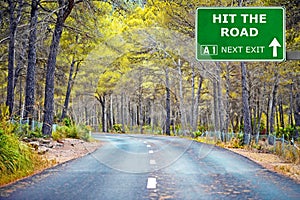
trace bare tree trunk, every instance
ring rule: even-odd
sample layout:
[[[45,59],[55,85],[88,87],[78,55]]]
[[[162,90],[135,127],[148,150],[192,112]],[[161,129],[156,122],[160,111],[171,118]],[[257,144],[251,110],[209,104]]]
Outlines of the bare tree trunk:
[[[199,108],[200,97],[202,86],[203,81],[203,77],[201,76],[199,76],[198,84],[197,95],[195,101],[194,115],[193,126],[193,130],[196,131],[197,129],[198,120]]]
[[[242,80],[242,96],[243,110],[244,128],[244,143],[246,143],[247,138],[247,134],[251,134],[252,132],[251,123],[250,110],[249,105],[249,101],[247,85],[247,70],[246,66],[244,62],[241,62]]]
[[[78,62],[73,59],[73,60],[70,66],[70,69],[68,82],[66,94],[65,98],[64,105],[62,113],[60,120],[61,121],[66,117],[69,105],[70,98],[71,92],[74,82],[75,79],[78,72],[79,68],[80,61],[78,61]],[[75,73],[75,75],[73,76],[75,64],[77,62]]]
[[[170,107],[170,93],[169,76],[169,71],[168,66],[165,70],[165,74],[166,88],[165,87],[166,91],[166,118],[165,129],[165,133],[168,135],[170,135],[170,123],[171,125],[170,120],[171,122],[170,117],[171,110]]]
[[[225,75],[226,79],[226,106],[225,111],[226,109],[226,114],[224,128],[225,132],[228,132],[229,127],[230,115],[230,98],[229,94],[230,90],[230,78],[229,65],[227,62],[226,69],[226,77]]]
[[[184,104],[183,89],[182,71],[181,68],[181,61],[179,57],[177,65],[179,77],[179,100],[181,123],[181,127],[183,134],[186,129],[186,125],[185,110]]]
[[[259,91],[257,103],[257,118],[258,118],[257,120],[256,135],[259,136],[261,127],[261,123],[262,115],[264,108],[263,110],[263,105],[265,105],[265,101],[266,97],[265,99],[266,87],[264,82],[264,85],[262,94],[261,95]],[[262,103],[259,102],[262,100]]]
[[[26,43],[25,38],[22,42],[20,52],[18,56],[16,70],[15,68],[14,77],[14,89],[15,89],[18,83],[18,79],[20,78],[21,72],[24,67],[24,65],[25,59],[24,59],[26,51]]]
[[[124,98],[125,94],[123,91],[121,94],[121,119],[122,129],[122,133],[125,133],[125,123],[124,108]]]
[[[300,127],[300,95],[299,91],[298,91],[295,97],[295,104],[294,115],[295,123],[295,127]],[[296,131],[295,137],[298,138],[299,136],[299,132],[297,128]]]
[[[294,111],[293,106],[293,83],[291,83],[290,85],[289,104],[290,102],[289,109],[289,122],[292,127],[294,123],[293,120],[293,109]]]
[[[74,0],[58,0],[59,4],[59,9],[57,17],[54,31],[51,44],[50,46],[50,50],[47,63],[46,81],[45,90],[44,115],[43,125],[42,130],[43,134],[46,135],[50,136],[52,133],[52,129],[54,113],[54,80],[56,60],[59,45],[61,36],[62,34],[64,22],[71,12],[74,6]]]
[[[9,112],[11,116],[13,114],[14,100],[14,82],[15,76],[14,72],[15,58],[15,41],[17,30],[17,24],[19,23],[21,16],[23,4],[23,0],[18,0],[18,3],[13,0],[8,0],[9,10],[9,36],[8,57],[8,67],[7,88],[7,93],[6,104],[9,108]],[[15,14],[15,8],[17,13]]]
[[[193,64],[192,65],[192,80],[191,78],[192,84],[192,90],[191,105],[191,117],[190,126],[192,127],[192,131],[196,131],[195,120],[195,108],[196,110],[195,103],[195,68]]]
[[[284,120],[284,115],[283,106],[282,97],[280,94],[279,99],[279,115],[280,127],[284,128],[285,127]]]
[[[37,60],[36,53],[36,48],[37,32],[38,12],[38,0],[32,0],[31,7],[31,16],[30,27],[29,42],[28,55],[28,59],[27,74],[26,79],[25,110],[25,118],[29,117],[30,121],[30,125],[31,124],[31,120],[34,116],[35,95],[35,80],[36,58]]]
[[[269,118],[270,122],[269,121],[270,128],[270,134],[274,133],[275,131],[274,127],[275,121],[276,102],[276,98],[278,86],[278,74],[276,71],[275,78],[275,79],[273,87],[271,99],[270,104],[270,108],[269,106],[270,112],[270,120]]]
[[[241,62],[242,80],[242,95],[243,109],[244,127],[244,136],[243,141],[244,139],[244,145],[246,142],[246,134],[250,134],[252,133],[251,122],[250,109],[249,104],[249,100],[247,88],[247,71],[246,66],[244,62]],[[241,7],[243,6],[243,0],[238,0],[238,6]]]
[[[61,121],[66,117],[69,101],[70,96],[71,92],[71,87],[73,79],[73,75],[74,67],[76,61],[73,60],[70,66],[69,76],[67,88],[64,104],[63,111],[62,109],[62,114],[60,120]]]
[[[114,123],[114,119],[113,104],[113,97],[111,93],[110,96],[110,119],[109,117],[110,123],[110,128],[112,129]]]
[[[216,71],[217,75],[217,93],[218,109],[218,113],[219,119],[218,119],[219,121],[220,131],[224,131],[224,127],[223,120],[224,122],[223,111],[224,113],[223,104],[222,92],[221,79],[220,75],[221,73],[221,69],[220,64],[218,61],[216,65],[217,69]]]
[[[214,122],[215,126],[214,124],[215,131],[220,131],[220,126],[219,121],[220,123],[219,118],[219,114],[218,110],[219,108],[218,103],[218,99],[217,84],[215,80],[213,83],[213,100],[214,116]]]
[[[102,132],[107,132],[107,116],[106,112],[107,114],[106,109],[106,95],[100,96],[100,94],[97,98],[98,102],[99,101],[101,105],[102,114],[101,118],[102,126]]]

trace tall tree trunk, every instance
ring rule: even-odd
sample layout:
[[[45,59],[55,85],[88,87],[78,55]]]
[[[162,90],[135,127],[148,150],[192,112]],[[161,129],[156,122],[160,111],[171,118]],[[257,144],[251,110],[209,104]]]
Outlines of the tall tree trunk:
[[[265,99],[266,88],[266,84],[264,83],[263,91],[261,95],[259,95],[257,102],[257,119],[258,117],[257,121],[256,134],[258,135],[260,134],[261,124],[262,115],[264,108],[263,110],[263,105],[265,105],[266,97]],[[259,102],[262,100],[262,103]],[[262,92],[258,92],[259,94]]]
[[[293,83],[291,83],[289,89],[290,87],[289,100],[289,104],[290,102],[289,108],[290,112],[289,110],[289,122],[292,127],[294,123],[293,120],[293,109],[294,111],[293,106],[293,100],[294,102],[293,97]]]
[[[202,87],[203,79],[203,78],[200,74],[199,78],[198,83],[197,95],[196,95],[194,112],[193,116],[194,114],[193,126],[193,130],[195,131],[197,130],[198,118],[199,110],[200,96]]]
[[[73,60],[70,66],[70,69],[68,82],[66,94],[65,98],[64,105],[62,113],[60,120],[61,121],[66,117],[69,105],[70,98],[71,92],[74,82],[75,79],[78,72],[79,68],[80,61],[78,61],[78,62],[73,59]],[[75,64],[77,62],[75,73],[75,75],[73,76]]]
[[[56,59],[58,51],[59,44],[62,33],[64,22],[71,12],[74,6],[74,0],[58,0],[59,4],[59,9],[56,22],[49,53],[47,64],[46,79],[45,92],[44,113],[44,117],[42,131],[44,135],[46,135],[50,136],[52,133],[52,129],[54,113],[54,77],[55,73]]]
[[[143,117],[144,119],[143,108],[143,100],[142,102],[143,94],[143,86],[142,88],[143,79],[141,71],[140,71],[139,75],[139,79],[138,82],[139,80],[138,96],[138,110],[137,108],[138,118],[137,116],[138,123],[140,130],[140,134],[143,134],[143,130],[144,122]]]
[[[300,95],[299,91],[298,91],[295,97],[295,104],[294,115],[295,123],[295,127],[298,128],[300,127]],[[295,137],[298,138],[299,136],[299,132],[297,128],[296,131]]]
[[[21,118],[22,119],[23,118],[22,113],[22,80],[20,77],[19,82],[19,109],[18,114]]]
[[[110,125],[110,129],[112,129],[114,123],[114,119],[113,104],[113,97],[111,93],[110,96],[110,119],[109,117]]]
[[[19,22],[21,17],[23,2],[22,0],[18,0],[18,3],[13,0],[8,0],[9,10],[9,36],[8,57],[8,67],[7,88],[7,93],[6,104],[9,108],[9,112],[11,116],[13,114],[14,100],[14,82],[15,76],[14,72],[15,58],[15,42],[17,29],[17,25]],[[15,14],[15,8],[17,13]]]
[[[284,121],[284,117],[283,104],[282,97],[280,94],[279,101],[279,115],[280,127],[284,128],[285,126]]]
[[[218,113],[219,119],[218,119],[219,121],[220,131],[224,131],[224,125],[223,123],[224,119],[223,115],[224,111],[222,102],[223,102],[222,93],[221,78],[220,73],[221,75],[221,67],[219,62],[218,61],[216,65],[217,69],[216,71],[217,75],[217,93],[218,109]]]
[[[107,121],[106,106],[106,95],[101,96],[99,95],[100,96],[96,97],[99,102],[100,102],[101,106],[102,114],[101,118],[102,128],[102,132],[107,132]]]
[[[179,98],[180,114],[181,120],[180,118],[181,124],[181,128],[183,134],[186,130],[186,120],[185,113],[186,115],[185,110],[184,102],[183,91],[183,82],[181,66],[181,61],[179,57],[177,65],[179,77]]]
[[[125,116],[124,112],[125,110],[124,106],[125,108],[124,104],[125,106],[124,99],[125,94],[123,91],[121,94],[121,117],[122,131],[121,129],[122,133],[125,133]]]
[[[275,131],[274,127],[275,121],[276,102],[276,98],[278,86],[278,74],[276,71],[274,84],[273,86],[271,99],[269,108],[270,110],[270,119],[269,117],[270,123],[269,121],[270,129],[270,134],[274,133]]]
[[[36,50],[37,32],[38,12],[38,0],[32,0],[31,7],[31,14],[30,27],[29,41],[28,56],[28,62],[26,79],[25,100],[25,118],[29,117],[30,121],[30,125],[32,120],[31,120],[34,116],[35,93],[35,81],[36,57]]]
[[[252,133],[251,120],[249,102],[249,100],[247,88],[247,71],[246,66],[244,62],[241,62],[242,80],[242,94],[243,110],[244,128],[244,136],[243,141],[245,145],[246,139],[246,134],[250,134]],[[241,7],[243,6],[243,0],[238,0],[238,6]]]
[[[251,134],[252,132],[251,124],[251,120],[250,113],[248,92],[247,85],[247,70],[246,66],[244,62],[241,62],[242,81],[242,98],[243,110],[244,128],[244,143],[246,143],[247,138],[247,134]]]
[[[214,125],[215,131],[220,131],[219,116],[218,108],[219,110],[218,102],[218,93],[217,84],[215,80],[213,83],[213,100],[214,116]]]
[[[17,61],[17,65],[15,69],[14,76],[14,87],[15,89],[18,83],[18,79],[20,78],[21,72],[24,67],[24,63],[25,61],[24,59],[26,51],[26,41],[23,40],[21,46],[20,53],[19,53]]]
[[[168,66],[165,70],[165,74],[166,88],[165,87],[166,91],[166,114],[165,131],[166,135],[170,135],[170,127],[171,121],[170,119],[171,115],[170,117],[171,112],[170,103],[170,92],[169,75],[169,71]]]
[[[196,132],[195,119],[195,108],[196,110],[195,103],[195,68],[193,64],[192,65],[192,80],[191,78],[192,84],[192,90],[191,105],[191,118],[190,125],[192,128],[193,133],[195,130]]]
[[[225,107],[226,112],[224,128],[225,132],[228,132],[229,127],[230,115],[230,94],[229,96],[230,88],[230,76],[229,65],[227,62],[226,69],[226,77],[225,75],[226,81],[226,109]]]

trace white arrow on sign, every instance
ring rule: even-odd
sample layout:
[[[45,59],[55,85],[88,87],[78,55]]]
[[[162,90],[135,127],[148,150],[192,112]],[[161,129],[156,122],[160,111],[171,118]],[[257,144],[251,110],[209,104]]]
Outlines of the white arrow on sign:
[[[281,47],[281,46],[277,39],[275,37],[270,44],[269,47],[273,47],[273,57],[277,57],[277,47]]]

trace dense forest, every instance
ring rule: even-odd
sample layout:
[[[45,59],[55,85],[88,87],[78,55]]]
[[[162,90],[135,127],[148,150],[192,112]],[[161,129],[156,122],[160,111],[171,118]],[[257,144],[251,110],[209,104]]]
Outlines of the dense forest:
[[[4,0],[0,2],[0,102],[2,111],[7,105],[11,119],[26,119],[43,122],[42,132],[46,135],[51,135],[53,124],[59,123],[67,118],[77,123],[91,126],[94,130],[106,132],[113,131],[125,132],[156,133],[185,135],[197,131],[209,130],[227,132],[245,132],[253,134],[270,134],[285,135],[297,137],[300,126],[300,61],[270,62],[200,62],[195,59],[195,14],[197,7],[210,6],[230,7],[235,6],[284,6],[286,10],[286,43],[287,51],[300,50],[300,2],[296,0],[212,0],[111,0],[103,1],[81,0]]]

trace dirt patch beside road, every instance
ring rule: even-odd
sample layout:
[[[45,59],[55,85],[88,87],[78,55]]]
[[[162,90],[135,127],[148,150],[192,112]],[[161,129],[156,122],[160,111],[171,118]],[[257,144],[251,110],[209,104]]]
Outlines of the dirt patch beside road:
[[[51,162],[55,165],[66,162],[67,161],[81,157],[90,153],[94,151],[100,147],[102,143],[100,141],[88,142],[82,140],[66,138],[67,139],[60,140],[59,142],[55,141],[54,142],[53,147],[55,148],[48,148],[46,152],[42,155],[44,159],[46,159]]]
[[[284,175],[289,177],[295,180],[299,183],[300,183],[300,165],[292,164],[294,163],[289,163],[284,160],[278,156],[270,153],[260,153],[249,150],[242,149],[228,148],[230,150],[234,152],[244,156],[250,159],[268,169]]]

